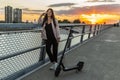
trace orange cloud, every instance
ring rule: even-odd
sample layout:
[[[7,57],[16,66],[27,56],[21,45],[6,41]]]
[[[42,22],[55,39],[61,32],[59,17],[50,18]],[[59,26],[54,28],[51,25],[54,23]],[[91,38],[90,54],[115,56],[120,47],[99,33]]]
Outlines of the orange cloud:
[[[103,22],[109,23],[113,23],[117,22],[120,18],[120,16],[119,15],[105,14],[98,14],[90,13],[92,14],[87,14],[73,15],[63,15],[65,14],[61,15],[56,15],[56,17],[58,20],[62,20],[67,19],[72,22],[74,19],[80,19],[80,21],[83,21],[87,23],[93,23],[91,24],[98,23],[105,23]],[[33,21],[34,21],[34,19],[38,20],[38,19],[40,15],[41,14],[23,14],[23,21],[29,20],[30,22]]]
[[[55,12],[60,15],[62,14],[69,15],[83,14],[92,14],[90,13],[99,14],[109,14],[107,13],[112,14],[119,14],[120,16],[120,11],[119,13],[120,9],[120,4],[107,4],[109,5],[105,4],[107,5],[100,5],[92,6],[78,7],[74,7],[68,10],[60,10]]]
[[[102,23],[104,22],[109,23],[113,23],[119,20],[120,18],[120,5],[118,4],[111,4],[107,5],[99,5],[93,6],[77,7],[72,7],[71,9],[67,10],[63,10],[55,11],[56,15],[56,18],[60,20],[67,19],[70,21],[73,21],[75,19],[80,19],[81,21],[85,21],[87,23]],[[44,10],[34,10],[26,8],[24,8],[23,11],[22,21],[23,21],[29,20],[30,22],[35,20],[34,19],[38,20],[39,17],[41,12],[44,12]],[[4,15],[0,15],[0,19],[4,19]]]
[[[118,15],[104,14],[92,14],[86,15],[88,14],[83,14],[80,16],[82,20],[87,21],[90,23],[94,24],[97,23],[102,23],[106,22],[109,23],[113,23],[117,22],[120,18],[120,16]]]
[[[87,23],[93,23],[91,24],[96,23],[101,23],[105,22],[108,23],[112,23],[117,22],[120,18],[120,11],[119,13],[120,9],[120,5],[118,4],[111,4],[107,5],[100,5],[92,6],[78,7],[74,7],[68,10],[63,10],[57,11],[57,14],[61,17],[63,17],[60,19],[66,18],[70,20],[75,20],[73,19],[78,18],[82,21],[85,21]],[[70,19],[68,15],[71,15],[69,16],[74,18],[71,19],[71,17]]]

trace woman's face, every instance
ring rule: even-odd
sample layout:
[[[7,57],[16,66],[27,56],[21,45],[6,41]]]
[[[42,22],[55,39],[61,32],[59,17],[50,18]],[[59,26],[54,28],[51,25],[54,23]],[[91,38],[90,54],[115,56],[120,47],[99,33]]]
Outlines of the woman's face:
[[[52,11],[50,10],[47,11],[47,16],[50,17],[52,16]]]

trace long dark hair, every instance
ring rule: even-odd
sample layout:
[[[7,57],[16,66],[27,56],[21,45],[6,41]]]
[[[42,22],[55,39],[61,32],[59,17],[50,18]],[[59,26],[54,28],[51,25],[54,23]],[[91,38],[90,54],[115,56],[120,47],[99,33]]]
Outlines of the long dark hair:
[[[56,24],[54,12],[52,8],[50,8],[46,11],[48,12],[50,9],[52,13],[51,18],[53,21],[54,26],[56,27]],[[46,14],[43,19],[42,27],[46,22],[47,20],[48,22],[48,18],[47,14]]]

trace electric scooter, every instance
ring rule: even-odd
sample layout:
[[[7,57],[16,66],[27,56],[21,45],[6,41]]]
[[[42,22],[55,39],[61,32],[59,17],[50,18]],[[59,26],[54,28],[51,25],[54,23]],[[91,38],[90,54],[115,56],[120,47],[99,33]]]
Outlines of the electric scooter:
[[[63,60],[66,49],[68,44],[71,37],[69,37],[73,34],[71,33],[79,33],[79,32],[72,30],[72,26],[70,29],[66,28],[66,30],[70,30],[69,33],[66,44],[65,45],[62,55],[60,59],[60,62],[59,62],[57,67],[55,71],[55,77],[58,77],[61,71],[61,70],[66,71],[74,70],[81,71],[84,65],[84,62],[82,61],[80,61],[77,63],[78,64],[70,68],[66,68],[63,63]]]

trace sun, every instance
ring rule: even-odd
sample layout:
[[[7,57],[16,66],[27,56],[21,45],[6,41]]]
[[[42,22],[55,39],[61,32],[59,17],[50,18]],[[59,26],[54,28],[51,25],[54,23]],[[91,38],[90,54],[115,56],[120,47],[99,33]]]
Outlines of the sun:
[[[94,14],[87,15],[83,14],[82,15],[81,14],[82,18],[86,19],[88,21],[92,24],[94,24],[98,22],[98,15]]]
[[[91,24],[95,24],[97,22],[97,18],[95,14],[91,14],[90,19],[89,17],[89,22],[90,20]]]

